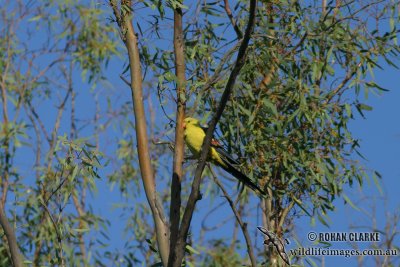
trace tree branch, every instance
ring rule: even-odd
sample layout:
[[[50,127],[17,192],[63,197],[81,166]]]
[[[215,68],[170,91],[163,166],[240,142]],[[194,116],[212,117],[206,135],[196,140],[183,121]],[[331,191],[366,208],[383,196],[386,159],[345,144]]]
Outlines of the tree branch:
[[[173,262],[169,262],[169,266],[180,267],[184,256],[186,240],[196,203],[201,198],[200,191],[201,177],[203,172],[210,147],[212,136],[215,129],[216,125],[219,120],[228,101],[237,77],[246,60],[246,52],[252,32],[253,31],[256,17],[257,4],[257,0],[251,0],[250,3],[249,19],[244,37],[239,48],[236,63],[230,75],[217,110],[210,124],[206,134],[202,148],[202,152],[195,173],[190,195],[183,215],[176,247],[172,253],[176,253]]]
[[[177,107],[176,118],[175,141],[175,145],[173,163],[173,171],[171,187],[170,221],[170,251],[173,251],[176,245],[179,231],[180,214],[181,204],[181,183],[183,171],[182,170],[182,166],[184,155],[184,136],[183,121],[185,117],[185,88],[186,84],[185,71],[185,60],[182,24],[182,16],[183,16],[181,8],[178,7],[174,9],[174,43],[175,65],[175,71],[177,78]],[[168,262],[173,262],[172,258],[175,254],[170,252]]]
[[[6,236],[10,254],[13,265],[17,267],[22,267],[23,265],[17,242],[17,241],[14,229],[11,226],[6,215],[5,210],[5,204],[7,197],[7,192],[9,184],[9,171],[11,155],[10,152],[9,127],[9,123],[8,110],[7,104],[9,100],[7,98],[7,89],[6,78],[8,73],[8,69],[11,64],[11,60],[6,60],[6,64],[3,68],[3,73],[1,77],[1,101],[3,105],[3,121],[2,130],[5,137],[3,142],[1,145],[4,155],[4,169],[1,174],[0,179],[2,181],[1,185],[3,189],[0,202],[0,224]],[[6,39],[7,43],[7,50],[5,54],[8,55],[10,54],[11,44],[11,39],[8,35]]]
[[[361,62],[352,70],[348,70],[345,77],[337,87],[329,93],[329,95],[326,100],[326,103],[329,103],[337,94],[341,94],[339,92],[343,89],[348,82],[356,75],[358,70],[361,66]]]
[[[224,8],[228,16],[235,31],[238,38],[239,39],[240,39],[244,36],[243,35],[234,18],[232,12],[230,8],[229,2],[228,0],[224,0]]]
[[[295,201],[291,201],[289,205],[283,209],[280,215],[279,222],[277,226],[277,228],[281,229],[283,226],[285,220],[289,212],[293,207],[295,203]]]
[[[1,201],[0,204],[0,224],[2,227],[7,239],[8,245],[10,251],[11,257],[13,264],[14,267],[22,267],[24,266],[22,262],[21,255],[20,255],[18,246],[15,233],[13,228],[11,226],[5,213],[5,208]]]
[[[142,180],[146,196],[154,219],[158,247],[163,265],[166,267],[169,253],[169,244],[168,239],[169,235],[169,231],[162,206],[158,204],[154,175],[151,163],[148,142],[146,117],[144,109],[142,87],[142,76],[140,58],[139,53],[138,40],[133,27],[131,19],[131,7],[132,5],[131,0],[121,0],[121,15],[114,0],[110,0],[110,4],[113,10],[123,35],[123,40],[128,51],[130,68],[131,82],[131,89],[134,113],[138,156]]]

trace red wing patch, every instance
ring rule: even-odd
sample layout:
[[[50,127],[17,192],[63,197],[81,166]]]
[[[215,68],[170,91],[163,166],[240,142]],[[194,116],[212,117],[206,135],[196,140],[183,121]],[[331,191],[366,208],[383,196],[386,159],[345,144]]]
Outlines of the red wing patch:
[[[213,138],[211,141],[211,145],[215,147],[221,147],[222,146],[219,142],[219,141]]]

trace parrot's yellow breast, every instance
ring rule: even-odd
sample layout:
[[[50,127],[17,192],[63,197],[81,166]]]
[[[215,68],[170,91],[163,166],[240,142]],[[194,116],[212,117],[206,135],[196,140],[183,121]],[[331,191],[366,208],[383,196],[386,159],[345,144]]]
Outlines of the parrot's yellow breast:
[[[201,149],[205,136],[204,130],[200,128],[192,125],[187,125],[187,126],[184,133],[185,141],[188,147],[193,154],[193,155],[197,157],[201,155],[200,154]]]
[[[195,157],[200,157],[200,154],[203,143],[204,142],[205,134],[204,130],[200,127],[193,125],[187,125],[184,134],[185,142],[192,153]],[[215,163],[218,163],[222,165],[225,165],[215,149],[212,146],[210,149],[209,156],[211,160]]]

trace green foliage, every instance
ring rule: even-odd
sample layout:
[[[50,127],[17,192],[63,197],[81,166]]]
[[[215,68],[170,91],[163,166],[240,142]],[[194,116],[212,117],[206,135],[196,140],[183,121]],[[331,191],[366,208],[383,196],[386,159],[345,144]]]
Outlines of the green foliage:
[[[0,246],[0,266],[3,267],[11,266],[11,261],[8,255],[8,250],[7,246],[4,245],[3,241],[1,241]],[[4,232],[0,232],[1,235],[4,235]]]
[[[110,37],[116,34],[115,27],[105,24],[104,21],[103,10],[94,8],[93,6],[76,5],[70,12],[78,13],[78,16],[82,21],[71,29],[70,37],[74,36],[76,39],[77,47],[73,54],[75,59],[79,64],[82,69],[82,76],[85,76],[88,71],[89,73],[89,82],[101,73],[103,64],[107,65],[107,64],[112,54],[114,56],[118,54],[117,47],[117,43],[110,39]]]
[[[116,171],[108,177],[111,183],[111,187],[112,189],[117,182],[119,185],[119,191],[125,195],[132,191],[129,187],[133,180],[134,184],[134,188],[139,188],[139,181],[133,178],[138,177],[137,170],[135,166],[135,162],[137,161],[136,151],[134,148],[133,141],[132,139],[126,140],[120,139],[119,141],[117,153],[117,158],[122,161],[122,163],[119,170]]]
[[[348,125],[356,109],[363,117],[365,111],[369,111],[373,108],[361,102],[360,89],[364,90],[366,97],[371,90],[384,91],[373,79],[374,68],[379,68],[378,59],[398,55],[399,49],[392,39],[398,34],[393,28],[389,31],[381,29],[380,25],[370,34],[369,18],[361,18],[357,11],[337,10],[329,6],[325,15],[313,7],[293,1],[283,1],[270,10],[272,16],[260,16],[250,48],[248,61],[244,68],[231,100],[220,123],[220,128],[227,145],[239,157],[247,160],[248,172],[255,172],[261,184],[271,189],[274,199],[280,199],[277,208],[285,208],[293,201],[311,216],[317,215],[323,220],[321,216],[334,209],[333,201],[340,195],[346,185],[352,185],[356,180],[361,186],[366,174],[362,166],[353,156],[359,146],[358,141],[349,130]],[[210,97],[201,97],[205,107],[215,108],[215,102],[219,95],[219,90],[206,92]],[[351,10],[360,9],[359,3],[353,3]],[[198,111],[204,113],[204,108],[200,104]],[[204,77],[202,84],[207,84],[208,80]],[[219,87],[219,81],[213,85]]]
[[[15,218],[23,226],[20,230],[20,241],[29,253],[31,248],[41,246],[41,250],[36,252],[44,255],[36,260],[36,264],[49,262],[57,265],[62,253],[69,261],[73,260],[77,264],[82,264],[87,260],[77,257],[75,249],[81,242],[80,237],[104,227],[103,219],[91,213],[81,212],[75,214],[68,211],[67,206],[72,199],[78,209],[82,210],[85,205],[85,199],[82,193],[86,191],[93,192],[97,190],[96,181],[99,177],[97,169],[101,167],[100,160],[101,154],[94,150],[92,146],[82,139],[68,141],[65,136],[59,138],[55,151],[63,154],[66,156],[58,159],[60,163],[56,167],[39,169],[42,175],[37,182],[40,187],[28,186],[16,194],[23,212]],[[62,252],[60,249],[59,238],[61,238]],[[31,231],[34,226],[35,232]],[[56,259],[53,255],[58,255]]]
[[[1,196],[7,200],[5,212],[9,217],[10,225],[14,227],[20,249],[26,263],[37,265],[60,265],[62,260],[74,266],[87,266],[95,257],[91,256],[91,250],[99,244],[97,240],[93,242],[91,237],[103,232],[107,227],[107,220],[96,215],[92,210],[92,204],[85,195],[96,193],[100,177],[99,170],[105,163],[100,161],[103,156],[87,139],[77,139],[76,120],[73,113],[70,138],[65,137],[65,126],[61,126],[63,132],[57,141],[59,126],[66,123],[63,113],[67,111],[66,105],[72,97],[71,109],[75,109],[74,102],[76,95],[72,86],[78,65],[83,76],[89,75],[89,82],[97,81],[102,75],[104,68],[112,55],[116,55],[117,42],[113,40],[115,28],[105,23],[105,11],[87,3],[83,4],[78,1],[51,1],[29,4],[16,1],[9,1],[1,9],[2,19],[0,52],[2,121],[0,123],[0,168]],[[1,266],[11,266],[7,248],[2,242],[1,251]],[[1,230],[2,241],[7,239]],[[53,103],[46,107],[48,99]]]

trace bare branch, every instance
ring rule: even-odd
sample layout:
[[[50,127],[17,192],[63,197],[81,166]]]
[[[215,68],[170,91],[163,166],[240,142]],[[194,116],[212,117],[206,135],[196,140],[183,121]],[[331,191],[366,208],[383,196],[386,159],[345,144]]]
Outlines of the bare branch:
[[[138,155],[142,180],[146,195],[153,217],[155,225],[157,241],[160,254],[163,265],[166,267],[169,253],[169,231],[162,206],[158,204],[154,175],[150,159],[149,146],[148,142],[146,117],[144,109],[142,86],[142,76],[139,52],[138,41],[131,20],[132,16],[131,8],[132,4],[130,0],[121,0],[121,15],[116,6],[116,1],[110,0],[109,2],[112,7],[118,23],[123,34],[122,38],[128,51],[130,67],[131,82],[130,84],[132,96],[134,113]]]
[[[2,227],[7,239],[8,245],[10,251],[11,257],[13,264],[13,266],[17,267],[21,267],[24,266],[22,262],[22,257],[19,251],[19,250],[14,229],[11,226],[5,213],[5,209],[4,205],[0,201],[0,224]]]
[[[295,203],[294,201],[291,201],[289,205],[283,209],[280,215],[279,224],[278,222],[277,228],[280,229],[281,229],[286,218],[289,212],[293,207]]]
[[[174,9],[174,43],[175,65],[175,71],[177,78],[177,107],[176,118],[175,141],[175,146],[173,162],[173,171],[171,187],[170,223],[170,252],[168,262],[173,262],[173,257],[176,255],[173,252],[178,238],[180,218],[181,200],[181,183],[183,171],[182,170],[182,165],[184,157],[184,136],[183,121],[185,117],[185,110],[186,106],[185,101],[185,92],[186,82],[185,73],[184,48],[182,22],[182,16],[183,16],[181,8],[178,7]]]
[[[3,187],[3,190],[0,203],[0,223],[6,236],[11,257],[14,266],[19,267],[23,267],[22,259],[19,250],[15,233],[14,229],[11,226],[6,215],[5,208],[5,204],[7,197],[7,192],[9,184],[9,171],[11,155],[10,152],[10,141],[8,136],[9,127],[9,123],[8,110],[7,104],[9,100],[7,98],[7,91],[6,78],[8,73],[8,69],[11,63],[11,60],[6,60],[6,64],[3,68],[3,72],[0,85],[1,87],[1,101],[3,105],[3,123],[2,127],[4,132],[5,137],[2,146],[5,160],[4,161],[4,170],[0,176],[0,180],[2,180],[1,186]],[[10,54],[12,40],[9,34],[6,38],[7,42],[7,50],[4,54]]]
[[[217,110],[208,128],[202,148],[202,152],[195,172],[195,176],[192,185],[191,191],[181,223],[177,245],[175,248],[176,257],[173,263],[170,262],[168,266],[180,267],[184,256],[186,240],[196,203],[201,198],[200,191],[201,177],[203,172],[210,147],[212,136],[217,123],[221,117],[224,109],[230,96],[237,77],[246,60],[246,52],[254,26],[256,17],[257,0],[251,0],[250,3],[249,19],[245,34],[240,46],[239,49],[236,63],[230,75]]]
[[[234,18],[232,12],[230,8],[229,2],[228,0],[224,0],[224,8],[228,16],[235,31],[238,38],[238,39],[242,39],[243,37],[243,35]]]
[[[252,266],[255,267],[257,266],[256,258],[252,246],[251,239],[249,233],[247,229],[247,223],[243,222],[241,218],[241,216],[235,206],[235,204],[233,200],[232,200],[220,181],[218,179],[214,172],[210,166],[208,166],[216,184],[220,188],[229,204],[235,216],[236,220],[240,227],[244,236],[246,243],[248,253],[251,263]]]

